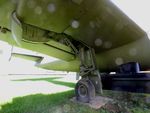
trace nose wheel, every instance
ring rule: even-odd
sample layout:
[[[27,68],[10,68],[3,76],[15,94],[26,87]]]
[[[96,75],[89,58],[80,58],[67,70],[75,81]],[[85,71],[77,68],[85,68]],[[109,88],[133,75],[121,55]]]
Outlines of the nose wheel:
[[[86,79],[81,79],[81,81],[80,79],[76,85],[75,89],[76,99],[81,102],[88,103],[91,99],[95,97],[95,88],[93,84],[90,80]]]

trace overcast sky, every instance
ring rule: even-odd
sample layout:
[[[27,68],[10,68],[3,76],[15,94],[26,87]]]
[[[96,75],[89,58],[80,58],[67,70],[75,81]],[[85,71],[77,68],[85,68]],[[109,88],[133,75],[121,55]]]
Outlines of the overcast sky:
[[[148,33],[149,32],[150,34],[150,0],[112,0],[112,2],[113,2],[125,13],[134,21],[144,30]]]

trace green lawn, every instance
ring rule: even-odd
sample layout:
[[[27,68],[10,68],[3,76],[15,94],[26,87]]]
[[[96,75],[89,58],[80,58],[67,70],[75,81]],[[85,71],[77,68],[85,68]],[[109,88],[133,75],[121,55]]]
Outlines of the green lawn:
[[[34,95],[30,95],[28,96],[15,98],[12,103],[3,105],[1,111],[0,109],[0,113],[99,113],[97,112],[102,111],[102,113],[107,113],[107,111],[103,110],[99,110],[97,111],[85,106],[82,106],[74,103],[69,100],[70,98],[74,96],[74,91],[66,91],[68,92],[58,93],[59,94],[45,95],[40,94]]]
[[[59,93],[46,95],[40,94],[26,96],[22,97],[14,98],[12,102],[13,103],[8,103],[4,105],[0,105],[1,107],[0,113],[113,113],[111,112],[118,113],[116,112],[121,113],[150,113],[150,104],[146,103],[145,102],[145,97],[150,95],[137,94],[127,93],[121,93],[109,91],[104,91],[104,95],[109,97],[114,98],[114,103],[110,103],[111,107],[105,106],[102,108],[98,110],[95,110],[83,105],[77,104],[70,101],[70,100],[74,95],[75,97],[74,90],[72,90],[70,91]],[[47,78],[29,79],[25,79],[15,81],[25,81],[29,80],[36,81],[44,80],[58,85],[62,85],[70,87],[74,87],[76,85],[73,83],[63,82],[61,81],[55,80],[59,78],[55,77],[53,78]]]

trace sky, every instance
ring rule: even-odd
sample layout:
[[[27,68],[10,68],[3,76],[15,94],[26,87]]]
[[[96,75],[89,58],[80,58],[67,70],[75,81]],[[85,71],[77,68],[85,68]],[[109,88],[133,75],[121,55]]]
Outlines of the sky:
[[[116,5],[129,17],[138,25],[149,35],[150,35],[150,0],[110,0]]]

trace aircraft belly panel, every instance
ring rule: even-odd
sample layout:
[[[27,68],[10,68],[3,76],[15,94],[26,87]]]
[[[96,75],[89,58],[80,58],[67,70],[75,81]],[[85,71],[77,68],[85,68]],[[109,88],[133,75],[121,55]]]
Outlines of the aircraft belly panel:
[[[148,48],[150,48],[150,43],[146,33],[131,20],[125,15],[114,5],[108,0],[78,0],[80,1],[72,0],[22,0],[18,1],[18,6],[16,10],[17,17],[21,22],[30,26],[31,24],[34,31],[36,27],[41,29],[46,32],[42,33],[43,34],[48,33],[52,31],[59,34],[64,34],[68,36],[67,38],[72,38],[71,40],[73,44],[78,41],[83,42],[87,45],[94,48],[96,55],[97,63],[101,71],[111,71],[115,69],[117,65],[131,61],[140,62],[142,69],[147,69],[150,65],[149,59],[150,55]],[[37,35],[33,36],[34,32],[31,32],[29,35],[24,34],[28,37],[18,37],[22,39],[27,39],[29,41],[21,40],[20,47],[35,51],[67,61],[71,61],[75,59],[75,55],[72,53],[72,49],[59,44],[60,40],[55,40],[59,42],[58,43],[48,42],[47,41],[55,37],[49,37],[51,36],[46,37],[46,41],[42,42],[40,41],[42,40],[41,35],[37,38]],[[8,0],[6,1],[2,0],[0,3],[0,16],[0,28],[3,27],[9,28],[9,20],[13,11],[14,11],[15,5]],[[0,38],[5,41],[9,42],[10,44],[18,46],[9,33],[13,32],[16,27],[12,27],[10,31],[0,34],[1,36],[6,35],[6,36]],[[32,43],[36,40],[30,40],[27,38],[36,38],[40,39],[38,43]],[[66,63],[68,68],[70,64]],[[5,9],[7,13],[3,10]],[[28,29],[31,31],[32,29]],[[39,29],[37,32],[39,33]],[[31,35],[31,37],[27,36]],[[7,39],[4,38],[7,37]]]
[[[71,1],[72,0],[46,0],[41,2],[41,0],[21,0],[19,3],[17,10],[17,13],[21,20],[26,23],[29,24],[42,28],[47,30],[52,31],[59,33],[62,33],[71,23],[74,19],[77,19],[81,17],[84,12],[84,7],[81,6],[83,5],[80,5]]]
[[[4,27],[8,29],[10,29],[10,19],[11,21],[10,16],[12,12],[15,8],[16,4],[13,2],[9,0],[0,0],[0,27]]]
[[[115,6],[111,3],[106,0],[106,1],[101,0],[92,6],[94,6],[93,8],[89,7],[89,9],[86,14],[81,17],[78,21],[78,22],[80,26],[77,28],[76,29],[71,26],[67,29],[65,31],[66,34],[71,35],[74,39],[79,40],[95,48],[96,53],[98,53],[110,50],[111,49],[116,48],[123,45],[130,43],[144,37],[145,35],[144,31],[140,28],[132,21],[125,15]],[[102,4],[104,5],[99,5]]]
[[[75,58],[74,54],[70,53],[69,52],[60,50],[60,49],[50,45],[48,45],[44,43],[33,43],[25,41],[21,41],[20,44],[22,46],[18,46],[18,45],[14,40],[12,37],[11,33],[9,32],[5,33],[7,34],[0,33],[0,40],[6,41],[7,42],[11,45],[13,45],[17,47],[19,47],[30,50],[35,51],[40,53],[45,54],[49,56],[50,56],[66,61],[71,61],[75,59]]]
[[[98,53],[112,49],[129,43],[139,39],[140,38],[144,37],[145,33],[142,29],[141,29],[132,21],[125,15],[114,5],[108,0],[81,0],[80,2],[76,2],[71,0],[48,0],[44,1],[36,0],[32,0],[32,2],[29,0],[21,0],[19,3],[17,10],[17,14],[21,21],[22,21],[28,24],[39,27],[46,30],[53,31],[59,33],[63,33],[63,32],[70,36],[74,39],[80,41],[81,41],[94,48],[95,48],[96,53]]]
[[[140,39],[136,41],[120,47],[118,48],[113,49],[106,52],[101,53],[97,53],[96,56],[98,66],[100,70],[105,72],[106,71],[110,72],[112,71],[116,71],[117,66],[125,63],[132,62],[139,62],[141,69],[141,70],[145,70],[149,69],[150,65],[150,59],[149,61],[150,56],[150,52],[149,50],[150,46],[150,42],[147,36],[144,38]]]

